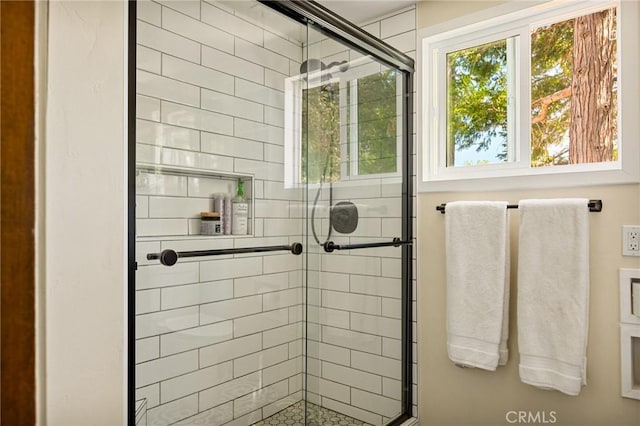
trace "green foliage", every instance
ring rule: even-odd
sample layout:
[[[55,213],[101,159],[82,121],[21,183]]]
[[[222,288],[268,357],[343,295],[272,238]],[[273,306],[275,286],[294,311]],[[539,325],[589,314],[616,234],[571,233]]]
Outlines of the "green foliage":
[[[358,129],[358,174],[362,175],[369,174],[394,172],[396,168],[397,112],[396,73],[390,69],[358,80],[358,115],[357,119]]]
[[[545,104],[545,99],[570,87],[572,79],[572,60],[574,19],[535,29],[531,35],[531,95],[532,103],[531,114],[532,118],[531,137],[531,165],[534,167],[557,164],[567,164],[569,148],[568,143],[568,132],[571,114],[571,96],[565,96]]]
[[[503,146],[497,158],[504,161],[507,156],[507,68],[506,39],[450,53],[447,57],[448,62],[447,113],[447,165],[455,165],[455,151],[473,148],[478,152],[487,151],[491,144],[498,142]],[[536,167],[569,163],[569,134],[571,115],[571,90],[573,74],[574,18],[537,28],[531,34],[531,166]],[[617,158],[617,150],[613,149],[613,159]],[[613,57],[611,66],[615,67],[615,57]],[[615,122],[612,131],[616,138]],[[614,117],[617,112],[614,101]],[[613,97],[615,102],[616,95],[614,90]]]
[[[448,165],[454,165],[455,151],[473,147],[478,152],[488,149],[494,139],[498,137],[504,148],[498,157],[505,160],[507,153],[507,65],[506,40],[502,40],[447,54],[448,67],[447,108],[447,147]]]
[[[339,86],[336,82],[304,90],[302,90],[302,178],[303,182],[336,181],[340,180],[340,139]]]

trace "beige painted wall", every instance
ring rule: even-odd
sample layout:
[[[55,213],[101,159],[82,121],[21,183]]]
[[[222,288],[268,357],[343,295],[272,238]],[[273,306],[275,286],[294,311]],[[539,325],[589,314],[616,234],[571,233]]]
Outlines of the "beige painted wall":
[[[49,4],[48,31],[48,46],[48,72],[42,85],[46,87],[46,127],[44,140],[39,142],[39,149],[43,154],[37,171],[42,177],[38,190],[39,210],[44,208],[44,235],[38,235],[37,242],[42,251],[38,267],[45,272],[40,277],[39,288],[47,294],[39,299],[38,322],[45,330],[40,329],[38,376],[40,389],[38,397],[38,424],[52,426],[125,425],[125,273],[126,212],[125,171],[125,38],[126,34],[125,1],[53,1]]]
[[[640,185],[620,185],[563,189],[476,193],[421,193],[418,198],[418,276],[419,418],[423,426],[439,425],[463,426],[468,424],[492,426],[506,424],[505,415],[509,410],[556,411],[557,424],[577,426],[638,425],[640,421],[640,402],[620,397],[620,371],[618,287],[618,267],[640,267],[639,258],[622,257],[620,253],[620,225],[625,224],[640,224]],[[437,204],[459,200],[506,200],[514,202],[526,198],[550,198],[555,197],[581,197],[602,199],[604,204],[603,212],[590,214],[591,241],[590,254],[591,279],[587,385],[578,397],[572,397],[553,391],[544,391],[519,382],[516,312],[516,295],[518,215],[516,210],[510,211],[512,268],[511,273],[510,327],[509,339],[510,361],[495,372],[457,368],[448,359],[446,350],[445,299],[444,216],[434,210]]]
[[[418,270],[419,412],[420,424],[424,426],[464,425],[489,426],[509,424],[504,416],[512,409],[546,413],[547,422],[551,421],[550,412],[555,411],[556,424],[564,426],[603,426],[607,425],[632,426],[640,425],[640,401],[622,398],[620,394],[620,370],[618,280],[618,267],[640,268],[640,258],[621,257],[621,224],[640,224],[640,184],[625,185],[499,192],[421,193],[418,197]],[[521,383],[518,374],[518,357],[516,313],[516,291],[518,210],[510,211],[511,225],[511,253],[512,257],[509,343],[510,362],[495,372],[457,368],[448,360],[446,351],[445,304],[444,216],[434,210],[437,204],[458,200],[507,200],[513,202],[526,198],[550,198],[555,197],[581,197],[603,199],[604,212],[590,214],[591,243],[590,254],[591,285],[587,385],[576,398],[554,391],[546,391]],[[477,2],[422,2],[417,6],[418,29],[497,3]]]
[[[439,24],[467,14],[478,12],[488,8],[497,6],[506,2],[506,0],[498,1],[470,0],[424,0],[417,3],[416,17],[418,30],[430,26]]]

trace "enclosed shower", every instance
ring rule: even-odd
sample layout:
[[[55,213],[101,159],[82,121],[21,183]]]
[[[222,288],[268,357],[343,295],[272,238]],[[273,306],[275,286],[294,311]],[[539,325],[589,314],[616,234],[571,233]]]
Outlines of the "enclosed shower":
[[[130,234],[137,269],[130,274],[131,320],[129,366],[129,423],[139,425],[400,425],[412,416],[412,151],[411,124],[413,60],[314,2],[300,1],[138,1],[131,14],[131,69],[135,69],[135,93],[130,98],[131,114],[135,114],[135,138],[131,142],[130,174],[136,185],[130,196],[135,225]]]

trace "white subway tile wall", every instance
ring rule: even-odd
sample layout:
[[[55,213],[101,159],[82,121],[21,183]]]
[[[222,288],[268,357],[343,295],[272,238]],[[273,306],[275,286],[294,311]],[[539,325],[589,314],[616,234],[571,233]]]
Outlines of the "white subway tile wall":
[[[136,183],[137,250],[136,303],[136,399],[146,398],[149,425],[188,424],[249,425],[303,399],[303,333],[306,327],[309,380],[307,390],[309,400],[378,426],[400,411],[400,290],[398,249],[323,255],[320,251],[297,257],[288,254],[242,255],[183,259],[171,268],[146,260],[144,254],[170,248],[180,251],[281,244],[300,241],[306,229],[303,190],[284,188],[284,78],[298,73],[306,52],[319,52],[324,62],[363,56],[321,36],[308,46],[296,38],[307,35],[304,28],[287,32],[279,15],[268,13],[259,20],[245,5],[217,1],[138,1],[138,55],[136,127],[137,162],[220,172],[220,177],[139,170]],[[350,200],[359,206],[361,217],[357,231],[350,236],[335,235],[334,241],[360,242],[400,235],[400,186],[379,178],[335,189],[334,200]],[[198,235],[198,213],[212,209],[212,193],[235,193],[237,179],[225,178],[230,172],[254,176],[249,196],[255,201],[251,237],[203,237]],[[393,44],[415,56],[415,11],[412,7],[367,25]],[[326,212],[317,217],[324,236],[328,227]],[[303,259],[310,267],[305,279]],[[325,190],[320,201],[327,203]]]

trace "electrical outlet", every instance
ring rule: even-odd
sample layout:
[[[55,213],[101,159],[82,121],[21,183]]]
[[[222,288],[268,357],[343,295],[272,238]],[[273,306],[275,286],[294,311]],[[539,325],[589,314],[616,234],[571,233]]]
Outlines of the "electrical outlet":
[[[622,225],[622,252],[623,256],[640,256],[640,226],[636,226]]]

